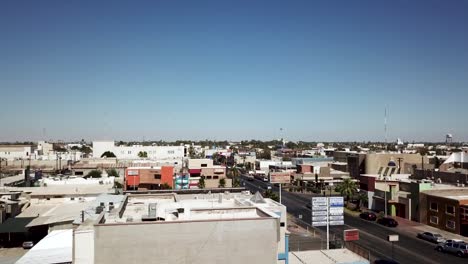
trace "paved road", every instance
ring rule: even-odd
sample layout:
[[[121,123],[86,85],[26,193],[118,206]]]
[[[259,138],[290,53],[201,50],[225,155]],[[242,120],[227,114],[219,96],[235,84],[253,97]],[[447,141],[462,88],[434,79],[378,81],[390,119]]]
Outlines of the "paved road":
[[[455,264],[468,263],[467,259],[464,259],[451,255],[440,253],[434,250],[435,245],[417,238],[398,228],[389,228],[351,216],[345,214],[345,226],[339,226],[331,227],[330,231],[338,237],[342,237],[343,230],[356,228],[360,230],[360,240],[356,244],[369,250],[373,259],[380,258],[391,259],[392,255],[392,245],[387,240],[388,234],[398,234],[400,241],[394,244],[394,258],[401,263],[422,264],[428,264],[451,263]],[[305,206],[310,203],[310,199],[301,195],[282,191],[282,203],[287,207],[287,211],[297,217],[301,214],[303,222],[311,223],[311,210]],[[253,191],[263,191],[268,184],[257,180],[252,181],[245,181],[245,187]],[[274,186],[273,190],[278,190]],[[326,229],[321,227],[321,231]]]

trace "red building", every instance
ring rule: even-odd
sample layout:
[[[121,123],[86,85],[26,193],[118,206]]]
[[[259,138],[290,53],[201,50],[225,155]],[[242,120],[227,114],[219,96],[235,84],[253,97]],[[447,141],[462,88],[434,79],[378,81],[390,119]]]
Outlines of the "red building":
[[[130,167],[126,169],[125,174],[125,183],[124,190],[147,190],[162,189],[166,183],[171,189],[173,186],[174,166],[163,166],[161,167]]]

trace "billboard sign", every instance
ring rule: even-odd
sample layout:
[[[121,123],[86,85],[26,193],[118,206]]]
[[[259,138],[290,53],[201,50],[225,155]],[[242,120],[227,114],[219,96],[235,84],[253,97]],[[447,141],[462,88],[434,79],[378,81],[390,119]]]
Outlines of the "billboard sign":
[[[270,172],[270,183],[277,184],[288,184],[291,182],[291,178],[290,172]]]
[[[326,226],[328,221],[328,225],[344,225],[344,201],[343,197],[313,197],[311,202],[312,204],[311,210],[312,212],[312,226]]]

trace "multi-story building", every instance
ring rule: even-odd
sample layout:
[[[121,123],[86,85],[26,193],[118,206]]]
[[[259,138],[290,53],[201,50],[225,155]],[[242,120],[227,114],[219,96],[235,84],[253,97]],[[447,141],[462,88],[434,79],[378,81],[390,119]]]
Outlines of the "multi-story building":
[[[181,195],[172,193],[170,194],[131,194],[126,196],[124,201],[110,208],[106,205],[97,209],[96,214],[82,222],[74,231],[73,263],[79,264],[84,263],[116,264],[121,263],[227,263],[285,263],[288,254],[287,219],[285,206],[269,199],[265,199],[260,196],[244,193]]]
[[[100,158],[103,154],[108,151],[113,153],[119,159],[140,159],[143,153],[145,158],[156,160],[181,160],[184,158],[186,151],[184,146],[144,146],[140,145],[128,146],[116,146],[114,141],[93,141],[93,158]]]
[[[162,166],[160,167],[128,167],[125,171],[125,179],[124,190],[148,190],[159,189],[164,188],[164,184],[172,189],[174,185],[174,166]]]
[[[213,160],[209,159],[188,159],[188,169],[190,176],[190,187],[195,189],[197,185],[200,178],[203,178],[205,183],[205,188],[215,188],[219,187],[221,178],[225,180],[225,187],[232,187],[232,181],[226,177],[226,167],[218,165],[213,165]]]
[[[423,191],[420,196],[420,210],[419,210],[421,222],[440,229],[464,236],[468,236],[468,188],[455,188],[457,189],[433,190]]]

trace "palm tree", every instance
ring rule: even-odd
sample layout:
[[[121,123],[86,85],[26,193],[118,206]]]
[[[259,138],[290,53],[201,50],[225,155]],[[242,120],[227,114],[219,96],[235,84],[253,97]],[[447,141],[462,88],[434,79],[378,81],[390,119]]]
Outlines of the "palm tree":
[[[101,158],[115,158],[116,156],[113,152],[109,151],[104,152],[101,156]]]
[[[204,177],[201,177],[199,180],[198,185],[197,183],[198,187],[198,188],[203,189],[205,188],[205,182]]]
[[[219,186],[220,188],[224,188],[226,184],[226,182],[224,178],[220,178],[222,179],[219,179]]]
[[[355,193],[357,189],[356,183],[349,178],[345,178],[347,179],[344,179],[342,183],[341,183],[336,187],[336,191],[337,191],[344,197],[346,197],[347,204],[349,201],[350,197],[352,197]]]
[[[359,198],[358,196],[359,202],[359,208],[363,207],[361,206],[366,206],[367,208],[368,204],[368,197],[367,193],[359,193]]]

